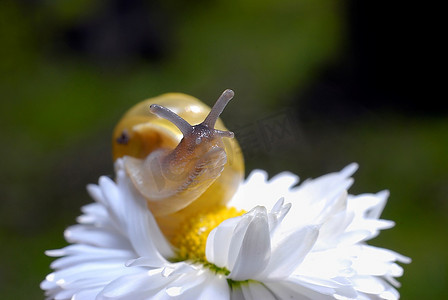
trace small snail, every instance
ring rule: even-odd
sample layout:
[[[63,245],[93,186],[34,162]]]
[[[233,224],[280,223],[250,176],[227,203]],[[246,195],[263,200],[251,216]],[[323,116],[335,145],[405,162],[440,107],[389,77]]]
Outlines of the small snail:
[[[197,211],[225,205],[232,197],[243,177],[244,163],[240,148],[232,133],[225,128],[219,116],[234,94],[232,90],[225,90],[211,109],[194,97],[179,93],[170,93],[146,100],[132,107],[123,117],[114,129],[113,138],[113,160],[123,157],[124,166],[134,185],[147,201],[147,204],[165,235],[169,237],[176,231],[177,226]]]

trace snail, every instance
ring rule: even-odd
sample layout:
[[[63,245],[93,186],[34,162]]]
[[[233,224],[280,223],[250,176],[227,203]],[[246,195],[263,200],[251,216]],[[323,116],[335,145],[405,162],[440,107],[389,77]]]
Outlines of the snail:
[[[125,169],[139,193],[146,199],[148,207],[156,219],[163,233],[168,237],[172,236],[183,221],[197,212],[225,205],[231,198],[242,180],[244,172],[243,157],[238,143],[231,132],[226,129],[219,117],[227,104],[234,97],[234,92],[228,89],[224,91],[211,109],[194,97],[180,93],[169,93],[138,103],[125,114],[116,126],[113,133],[113,159],[122,158]]]

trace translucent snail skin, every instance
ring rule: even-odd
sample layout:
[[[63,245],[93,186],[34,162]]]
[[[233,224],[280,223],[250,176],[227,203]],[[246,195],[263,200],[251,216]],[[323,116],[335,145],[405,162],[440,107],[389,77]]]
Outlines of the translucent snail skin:
[[[132,107],[122,118],[114,129],[113,138],[113,159],[122,158],[125,169],[139,193],[147,200],[148,207],[156,218],[161,229],[169,239],[183,221],[199,211],[211,210],[223,206],[230,200],[243,178],[244,170],[244,160],[239,146],[232,132],[227,131],[219,117],[227,104],[234,97],[234,92],[228,89],[223,92],[212,109],[194,97],[179,93],[170,93],[145,100]]]

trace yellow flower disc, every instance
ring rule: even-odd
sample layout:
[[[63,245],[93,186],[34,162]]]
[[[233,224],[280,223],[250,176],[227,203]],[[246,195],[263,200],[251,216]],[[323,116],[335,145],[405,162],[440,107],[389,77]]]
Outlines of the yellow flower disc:
[[[178,255],[176,260],[182,261],[186,260],[202,262],[206,262],[205,248],[209,233],[223,221],[235,217],[240,216],[247,212],[243,210],[238,210],[233,207],[220,206],[211,210],[198,213],[193,217],[186,220],[180,227],[180,229],[175,236],[171,239],[171,243],[178,249]]]

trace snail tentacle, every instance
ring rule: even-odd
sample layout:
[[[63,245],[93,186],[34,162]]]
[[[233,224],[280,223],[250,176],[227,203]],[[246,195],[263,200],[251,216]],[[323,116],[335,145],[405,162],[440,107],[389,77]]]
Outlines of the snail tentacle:
[[[216,134],[219,136],[223,137],[234,138],[234,133],[231,131],[223,131],[215,129],[214,132]]]
[[[162,118],[166,119],[171,122],[181,131],[184,136],[192,132],[193,131],[193,127],[184,119],[169,109],[163,106],[155,104],[151,104],[153,105],[150,105],[150,111],[156,115]]]
[[[202,124],[207,126],[210,128],[214,128],[216,122],[222,112],[229,102],[234,96],[234,92],[230,89],[226,89],[218,99],[208,115],[207,115],[206,119],[202,122]]]
[[[233,97],[234,93],[231,89],[226,89],[218,99],[213,107],[203,122],[197,125],[191,125],[184,119],[169,109],[161,105],[153,104],[150,107],[150,111],[160,117],[166,119],[174,124],[182,133],[184,137],[193,132],[195,127],[199,127],[204,126],[210,130],[210,133],[215,134],[220,137],[234,138],[234,133],[230,131],[223,131],[214,129],[216,122],[220,115],[223,111],[226,106]]]

